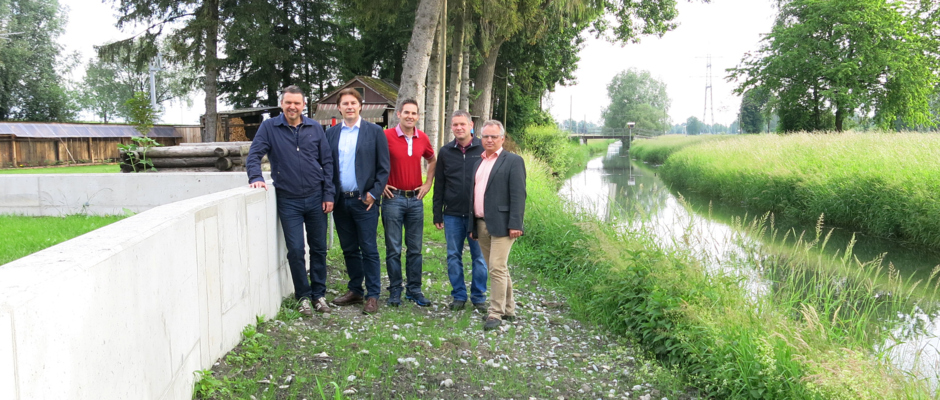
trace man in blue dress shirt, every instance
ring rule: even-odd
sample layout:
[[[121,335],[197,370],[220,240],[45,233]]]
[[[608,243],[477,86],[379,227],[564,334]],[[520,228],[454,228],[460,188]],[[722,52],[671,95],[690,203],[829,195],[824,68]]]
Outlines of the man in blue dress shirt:
[[[333,181],[337,189],[333,216],[349,277],[348,292],[334,299],[333,304],[343,306],[365,302],[363,313],[370,314],[377,312],[379,295],[381,290],[381,268],[377,244],[377,234],[380,200],[389,176],[390,165],[387,139],[383,131],[378,125],[362,120],[360,114],[362,107],[362,97],[356,89],[348,88],[339,92],[337,105],[343,116],[343,122],[327,130],[326,134],[331,148],[334,161]]]

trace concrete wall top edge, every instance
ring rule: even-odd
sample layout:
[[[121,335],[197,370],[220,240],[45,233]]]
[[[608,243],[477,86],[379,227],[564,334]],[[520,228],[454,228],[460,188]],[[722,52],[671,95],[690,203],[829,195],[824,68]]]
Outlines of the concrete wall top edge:
[[[201,210],[208,209],[232,197],[251,197],[263,189],[251,189],[246,186],[197,197],[153,208],[35,253],[0,266],[0,304],[15,304],[36,296],[35,289],[49,280],[61,280],[72,274],[81,272],[122,251],[148,239],[156,232],[161,232],[164,226],[177,223],[183,220],[192,220],[194,215]]]

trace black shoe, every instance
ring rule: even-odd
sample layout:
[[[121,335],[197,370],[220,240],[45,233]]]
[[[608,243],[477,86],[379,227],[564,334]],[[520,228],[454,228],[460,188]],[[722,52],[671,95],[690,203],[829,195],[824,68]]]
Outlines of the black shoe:
[[[449,305],[449,309],[453,311],[457,311],[462,310],[465,308],[466,301],[464,300],[453,300]]]
[[[488,318],[485,323],[483,327],[484,331],[488,331],[496,329],[500,326],[502,322],[500,319],[494,317],[492,318]]]
[[[389,297],[387,301],[387,306],[394,307],[398,307],[402,304],[400,296],[400,291],[394,291],[389,293]]]
[[[405,299],[415,302],[416,305],[423,307],[427,307],[431,305],[431,302],[425,298],[424,294],[420,293],[406,293]]]
[[[477,311],[485,316],[487,313],[487,307],[485,303],[473,303],[473,308]]]

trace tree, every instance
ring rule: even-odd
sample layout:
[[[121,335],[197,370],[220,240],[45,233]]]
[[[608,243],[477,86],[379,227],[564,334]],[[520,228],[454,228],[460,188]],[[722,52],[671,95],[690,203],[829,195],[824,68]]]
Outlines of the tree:
[[[695,117],[692,116],[687,119],[686,124],[686,133],[689,135],[697,135],[703,132],[705,128],[705,124]]]
[[[731,79],[743,79],[736,90],[740,93],[757,86],[763,86],[780,98],[781,127],[786,130],[797,128],[825,129],[828,115],[832,115],[832,127],[841,132],[847,118],[860,111],[864,114],[873,113],[880,126],[887,128],[900,116],[913,125],[930,123],[927,97],[938,81],[938,60],[936,56],[940,39],[917,19],[918,12],[905,9],[903,3],[884,0],[790,0],[783,2],[774,27],[756,54],[745,56],[740,66],[729,70]]]
[[[602,113],[605,123],[605,127],[613,129],[622,129],[627,127],[627,122],[636,122],[635,129],[661,132],[669,125],[666,116],[670,103],[665,84],[653,78],[648,71],[639,71],[632,68],[616,75],[607,86],[607,90],[611,103]]]
[[[740,127],[744,133],[759,133],[763,131],[765,125],[764,118],[764,108],[768,101],[769,93],[765,88],[761,87],[745,90],[739,112]]]
[[[133,96],[125,102],[128,113],[128,122],[135,126],[135,128],[142,136],[146,137],[150,131],[157,119],[157,111],[151,106],[150,97],[146,92],[135,92]]]
[[[204,142],[215,141],[217,127],[217,105],[219,73],[218,47],[221,30],[220,19],[222,0],[109,0],[116,4],[120,16],[117,23],[117,28],[142,23],[146,27],[139,35],[98,47],[99,56],[107,60],[123,57],[123,61],[134,63],[139,66],[146,64],[157,55],[159,39],[164,37],[173,50],[175,61],[193,63],[202,73],[202,87],[205,93],[205,128],[202,139]],[[225,5],[234,6],[236,2],[226,2]]]
[[[72,95],[64,83],[63,75],[74,65],[71,59],[62,56],[61,47],[54,40],[63,33],[66,22],[65,13],[55,0],[10,0],[0,2],[0,33],[5,33],[0,39],[0,120],[59,121],[71,120],[75,117]]]
[[[80,88],[79,102],[84,110],[90,111],[99,119],[106,123],[118,119],[129,120],[130,112],[126,103],[138,92],[149,93],[149,65],[142,66],[124,62],[117,58],[110,61],[98,57],[89,60]],[[156,100],[158,104],[173,99],[187,98],[197,84],[196,71],[176,62],[164,62],[161,71],[156,72]]]

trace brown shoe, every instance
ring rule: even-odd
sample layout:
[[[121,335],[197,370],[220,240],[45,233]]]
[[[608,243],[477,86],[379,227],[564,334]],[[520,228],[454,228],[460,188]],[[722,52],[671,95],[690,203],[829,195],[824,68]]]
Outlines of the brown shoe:
[[[378,299],[374,297],[370,297],[365,301],[365,305],[363,309],[363,314],[375,314],[378,310]]]
[[[354,304],[358,304],[363,302],[363,297],[349,290],[347,293],[341,296],[334,299],[332,303],[339,306],[345,306]]]

